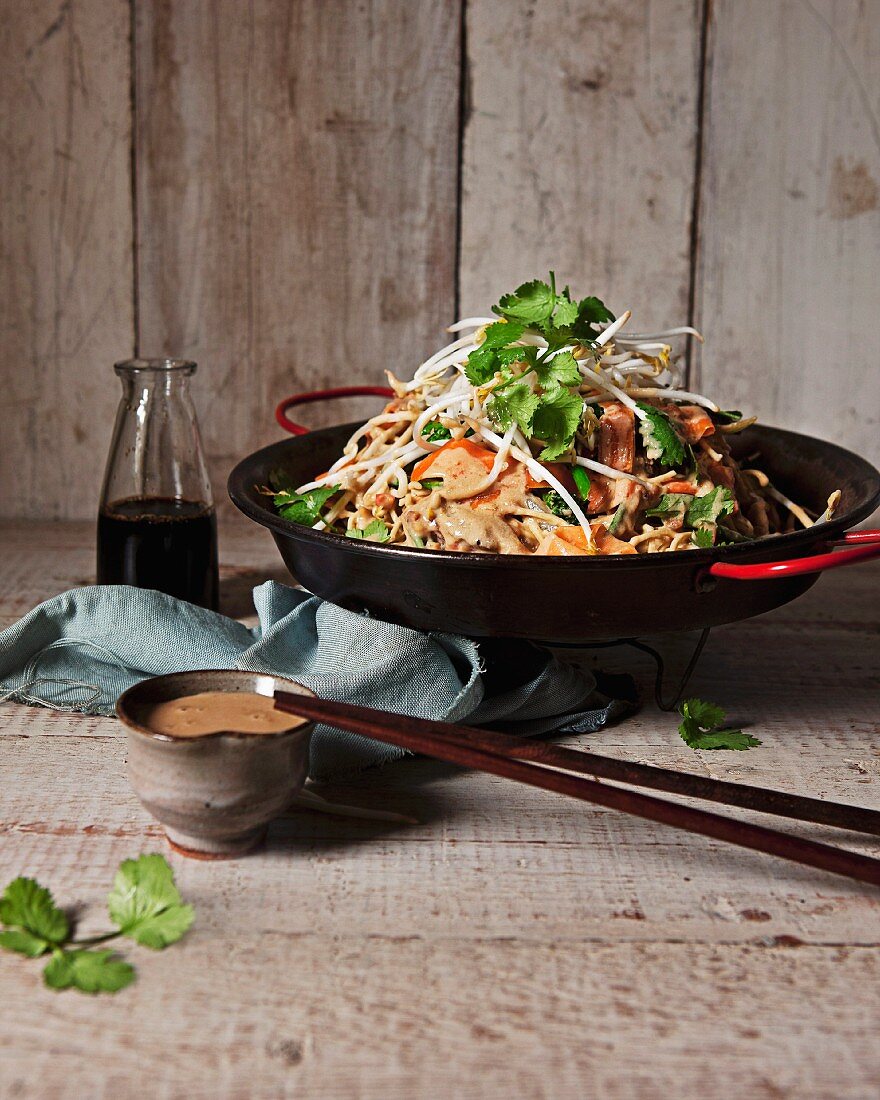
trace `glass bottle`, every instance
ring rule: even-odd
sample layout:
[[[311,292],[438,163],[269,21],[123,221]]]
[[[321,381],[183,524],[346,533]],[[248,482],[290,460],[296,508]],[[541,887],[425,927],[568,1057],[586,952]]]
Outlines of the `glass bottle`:
[[[216,515],[197,422],[188,384],[197,367],[194,362],[172,359],[131,359],[114,365],[124,391],[117,413],[100,502],[97,545],[97,580],[99,584],[125,584],[155,589],[214,610],[218,601],[218,565]]]

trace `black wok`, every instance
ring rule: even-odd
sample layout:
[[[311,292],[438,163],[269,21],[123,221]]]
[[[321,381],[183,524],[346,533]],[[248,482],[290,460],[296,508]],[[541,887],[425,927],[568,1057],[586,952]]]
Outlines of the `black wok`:
[[[784,430],[756,425],[731,438],[733,453],[761,467],[784,494],[820,514],[830,493],[839,487],[843,494],[834,519],[817,527],[737,545],[661,554],[564,558],[457,553],[372,544],[314,530],[282,519],[257,486],[266,485],[271,470],[283,470],[293,485],[304,484],[335,461],[358,424],[346,424],[283,440],[246,457],[231,473],[228,485],[231,499],[242,512],[271,531],[288,570],[310,591],[339,605],[425,631],[450,631],[473,637],[516,637],[553,643],[585,643],[710,627],[759,615],[797,598],[817,581],[818,571],[796,572],[805,566],[797,560],[823,554],[880,504],[880,474],[864,459],[834,444]],[[876,547],[859,546],[834,555],[835,563],[877,553]],[[744,570],[749,580],[709,572],[774,562],[773,569]],[[829,567],[825,559],[805,565],[809,570]],[[773,579],[751,578],[756,571]]]

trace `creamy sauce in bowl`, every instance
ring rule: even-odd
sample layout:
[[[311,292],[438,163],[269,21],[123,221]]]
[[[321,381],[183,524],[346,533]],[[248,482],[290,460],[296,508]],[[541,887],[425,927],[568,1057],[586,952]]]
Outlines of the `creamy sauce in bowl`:
[[[274,697],[250,692],[207,691],[159,702],[145,708],[138,720],[153,733],[176,738],[195,738],[225,732],[253,735],[282,733],[306,724],[306,719],[274,709]]]

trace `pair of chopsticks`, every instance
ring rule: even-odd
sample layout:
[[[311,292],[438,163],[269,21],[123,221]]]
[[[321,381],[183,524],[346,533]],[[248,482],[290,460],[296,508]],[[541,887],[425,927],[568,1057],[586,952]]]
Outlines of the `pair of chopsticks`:
[[[545,742],[518,738],[498,732],[385,712],[371,708],[285,692],[275,692],[276,709],[458,765],[482,771],[654,821],[880,886],[880,860],[843,849],[623,788],[608,786],[580,776],[588,775],[767,813],[880,836],[880,812],[751,786],[710,779],[679,771],[613,759]]]

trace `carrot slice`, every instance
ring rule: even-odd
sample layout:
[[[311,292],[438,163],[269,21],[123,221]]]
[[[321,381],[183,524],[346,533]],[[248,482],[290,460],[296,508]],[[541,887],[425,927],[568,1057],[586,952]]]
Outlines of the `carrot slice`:
[[[495,452],[472,442],[469,438],[451,440],[419,461],[412,472],[412,480],[419,481],[430,469],[441,454],[458,449],[466,451],[469,455],[482,463],[488,473],[491,470],[496,456]]]
[[[633,554],[638,553],[634,547],[610,534],[604,524],[591,524],[596,550],[588,548],[585,533],[581,527],[567,526],[558,526],[553,534],[541,547],[537,553],[549,556],[583,556],[596,553],[603,554]]]

